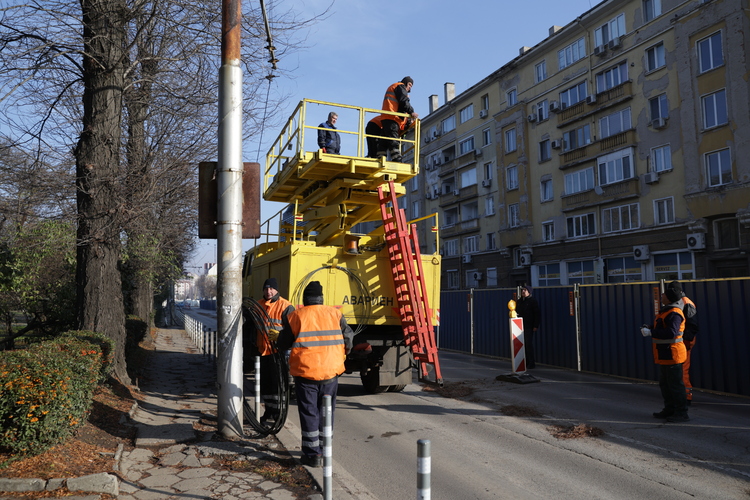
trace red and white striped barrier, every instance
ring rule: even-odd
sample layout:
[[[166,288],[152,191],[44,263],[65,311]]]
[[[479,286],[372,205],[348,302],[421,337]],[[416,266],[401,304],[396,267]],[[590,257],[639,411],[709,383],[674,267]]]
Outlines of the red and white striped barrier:
[[[517,374],[526,372],[525,350],[525,344],[523,323],[523,319],[519,317],[509,319],[510,324],[511,340],[512,366],[512,373]]]

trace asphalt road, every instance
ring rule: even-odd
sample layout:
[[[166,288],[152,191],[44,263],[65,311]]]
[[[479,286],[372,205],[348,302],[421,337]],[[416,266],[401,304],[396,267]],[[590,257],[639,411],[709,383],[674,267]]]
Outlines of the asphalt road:
[[[344,482],[348,479],[357,487],[355,498],[412,499],[416,496],[417,439],[430,439],[432,451],[432,500],[481,499],[678,499],[697,498],[748,499],[750,492],[750,400],[698,392],[689,424],[667,424],[650,416],[662,408],[658,386],[544,367],[532,372],[541,382],[523,385],[496,381],[494,376],[510,372],[509,362],[443,352],[441,362],[448,389],[455,391],[474,389],[471,395],[458,399],[445,397],[411,383],[403,393],[364,394],[355,375],[342,376],[335,418],[334,455],[334,479]],[[552,433],[578,425],[603,431],[602,436],[561,439]]]
[[[521,384],[496,381],[496,375],[510,373],[510,362],[442,351],[440,360],[448,394],[465,394],[460,397],[446,397],[415,382],[402,393],[364,394],[358,375],[344,375],[340,381],[333,442],[335,498],[395,500],[416,498],[417,439],[431,440],[432,500],[483,499],[621,499],[626,500],[685,499],[750,499],[750,399],[696,391],[690,413],[691,421],[685,424],[669,424],[650,415],[662,407],[658,385],[546,367],[531,371],[539,383]],[[563,438],[573,427],[602,434],[594,437]],[[291,405],[288,426],[293,434],[298,434],[296,406]]]

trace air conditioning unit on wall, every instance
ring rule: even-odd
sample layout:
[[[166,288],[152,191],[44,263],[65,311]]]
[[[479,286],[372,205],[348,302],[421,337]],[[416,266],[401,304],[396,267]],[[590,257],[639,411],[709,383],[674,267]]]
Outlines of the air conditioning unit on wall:
[[[462,263],[471,263],[472,259],[472,256],[470,255],[463,255],[462,258]]]
[[[693,233],[687,235],[687,246],[689,250],[701,250],[705,249],[705,233]]]
[[[633,247],[633,258],[637,261],[646,261],[650,259],[650,254],[648,245],[637,245]]]
[[[531,265],[531,262],[532,254],[528,252],[521,252],[519,256],[519,264],[520,266],[527,267]]]
[[[483,273],[481,272],[474,272],[472,276],[474,281],[479,281],[483,279]]]

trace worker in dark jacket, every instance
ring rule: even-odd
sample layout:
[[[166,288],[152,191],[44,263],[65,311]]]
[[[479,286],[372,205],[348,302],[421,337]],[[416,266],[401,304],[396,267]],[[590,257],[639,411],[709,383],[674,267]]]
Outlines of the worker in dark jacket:
[[[327,121],[319,125],[318,136],[318,146],[323,152],[331,154],[340,154],[341,139],[339,134],[336,130],[335,124],[337,120],[338,116],[335,112],[330,112]]]
[[[396,140],[400,135],[400,131],[405,129],[407,117],[401,117],[384,113],[385,117],[382,121],[382,138],[379,145],[378,156],[385,156],[390,153],[390,161],[401,162],[400,143]],[[382,109],[388,111],[409,114],[411,119],[416,120],[418,115],[410,104],[409,93],[413,85],[413,78],[406,76],[401,81],[390,85],[385,92]]]
[[[525,351],[526,357],[526,366],[529,370],[535,368],[535,364],[534,337],[540,326],[541,315],[538,301],[532,295],[532,288],[528,285],[524,285],[521,289],[521,298],[517,301],[516,308],[517,315],[523,318]]]
[[[684,422],[689,420],[685,387],[683,381],[683,369],[682,365],[686,359],[686,350],[683,340],[683,333],[685,326],[685,319],[682,309],[682,289],[678,282],[671,282],[661,295],[661,302],[662,306],[654,321],[653,327],[649,329],[645,324],[641,331],[644,336],[651,336],[654,361],[659,367],[659,384],[664,402],[664,407],[661,411],[653,413],[654,418],[664,418],[669,422]]]
[[[323,305],[323,292],[321,284],[317,281],[311,281],[303,291],[303,307],[291,313],[283,321],[283,328],[279,336],[277,347],[282,350],[291,348],[289,360],[290,372],[295,378],[297,403],[302,436],[302,464],[314,467],[321,467],[323,463],[321,441],[321,434],[325,423],[323,417],[323,396],[331,395],[332,414],[335,407],[339,376],[345,372],[344,361],[352,346],[353,332],[340,311],[334,307]]]

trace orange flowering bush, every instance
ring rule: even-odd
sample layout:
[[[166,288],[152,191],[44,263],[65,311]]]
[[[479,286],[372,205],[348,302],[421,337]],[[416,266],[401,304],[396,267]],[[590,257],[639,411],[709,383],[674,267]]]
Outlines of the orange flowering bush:
[[[7,351],[0,353],[0,447],[19,454],[29,454],[41,452],[70,436],[75,429],[84,422],[91,407],[94,389],[107,373],[111,362],[113,343],[100,333],[75,331],[68,332],[57,338],[20,351]]]

